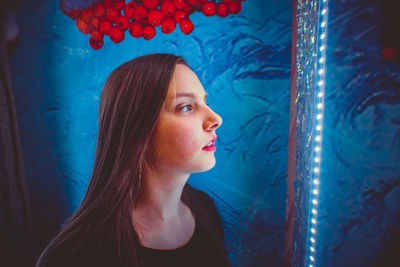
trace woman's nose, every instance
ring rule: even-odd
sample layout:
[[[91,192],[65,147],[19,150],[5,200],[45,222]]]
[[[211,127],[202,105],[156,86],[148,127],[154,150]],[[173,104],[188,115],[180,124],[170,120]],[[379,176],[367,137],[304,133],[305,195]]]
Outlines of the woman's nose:
[[[222,123],[222,118],[210,108],[209,110],[210,112],[206,120],[205,121],[205,125],[204,125],[206,130],[216,130]]]

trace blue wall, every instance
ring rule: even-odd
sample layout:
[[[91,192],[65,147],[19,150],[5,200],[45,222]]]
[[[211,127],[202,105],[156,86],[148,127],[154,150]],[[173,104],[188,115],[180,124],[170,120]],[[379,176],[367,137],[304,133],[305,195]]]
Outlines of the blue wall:
[[[384,60],[381,55],[381,21],[382,15],[379,1],[349,0],[330,1],[327,47],[327,68],[325,122],[322,160],[320,207],[318,230],[317,260],[318,266],[395,266],[398,259],[390,264],[400,252],[400,98],[400,66],[398,62]]]
[[[207,192],[215,199],[224,222],[227,246],[233,266],[274,266],[282,264],[286,202],[287,151],[289,120],[291,22],[292,0],[276,1],[252,0],[245,1],[241,14],[222,19],[218,17],[207,18],[198,12],[191,17],[195,26],[194,32],[188,36],[182,34],[179,29],[169,35],[161,34],[158,28],[156,37],[150,41],[134,39],[128,35],[122,43],[116,45],[107,39],[100,51],[92,50],[88,44],[88,37],[78,32],[74,21],[65,16],[60,10],[58,1],[44,0],[27,3],[16,12],[22,31],[20,43],[11,61],[16,102],[29,189],[33,212],[33,220],[38,250],[42,249],[57,230],[62,222],[77,208],[84,194],[90,178],[94,157],[97,128],[97,112],[102,85],[111,71],[122,63],[140,55],[157,52],[167,52],[184,56],[197,74],[208,92],[210,105],[225,120],[218,133],[217,165],[212,171],[191,176],[189,183]]]

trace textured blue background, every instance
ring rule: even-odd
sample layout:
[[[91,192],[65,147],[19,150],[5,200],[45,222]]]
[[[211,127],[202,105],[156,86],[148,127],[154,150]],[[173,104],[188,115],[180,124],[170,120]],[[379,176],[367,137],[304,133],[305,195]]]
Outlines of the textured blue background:
[[[77,208],[84,194],[90,178],[94,156],[97,130],[97,112],[102,85],[111,71],[122,63],[140,55],[157,52],[167,52],[184,56],[197,74],[208,92],[210,105],[225,120],[219,131],[216,154],[217,166],[209,172],[191,176],[189,183],[207,192],[215,199],[224,222],[227,246],[233,266],[276,266],[282,264],[286,202],[287,151],[289,119],[291,22],[292,0],[276,1],[252,0],[245,1],[241,14],[222,19],[218,17],[207,18],[198,12],[191,17],[195,26],[194,32],[187,37],[178,30],[169,35],[161,34],[158,28],[156,38],[150,41],[138,40],[127,35],[124,41],[117,45],[106,39],[101,51],[93,51],[88,44],[88,37],[78,31],[74,22],[60,11],[58,1],[30,1],[16,12],[22,31],[20,44],[11,60],[16,103],[33,213],[33,220],[38,249],[42,249],[57,230],[61,222]]]
[[[329,22],[328,26],[326,94],[324,138],[323,143],[318,233],[317,258],[317,266],[398,266],[398,254],[400,249],[400,63],[385,61],[380,54],[381,44],[380,28],[382,15],[379,1],[351,0],[329,2]],[[393,34],[399,34],[398,28]]]

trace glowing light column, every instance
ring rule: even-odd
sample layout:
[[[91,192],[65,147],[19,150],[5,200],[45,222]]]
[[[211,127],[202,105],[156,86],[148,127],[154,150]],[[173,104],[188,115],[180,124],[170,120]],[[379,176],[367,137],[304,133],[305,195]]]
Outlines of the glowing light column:
[[[319,8],[320,12],[318,32],[318,52],[317,75],[316,80],[317,82],[314,115],[314,125],[313,134],[314,138],[313,143],[313,170],[311,186],[312,191],[310,195],[309,234],[309,241],[308,239],[309,249],[307,250],[309,267],[313,267],[316,266],[316,255],[317,251],[316,249],[317,237],[318,201],[320,181],[321,161],[321,151],[323,123],[324,98],[325,92],[325,79],[326,71],[325,67],[326,61],[326,47],[328,15],[328,0],[321,0]]]

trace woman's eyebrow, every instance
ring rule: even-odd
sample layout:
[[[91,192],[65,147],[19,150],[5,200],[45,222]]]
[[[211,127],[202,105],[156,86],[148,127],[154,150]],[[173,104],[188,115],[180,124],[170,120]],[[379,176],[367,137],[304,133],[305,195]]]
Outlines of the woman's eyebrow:
[[[196,98],[195,94],[191,93],[177,93],[176,96],[176,98],[185,97],[193,98],[194,99]],[[207,92],[204,97],[204,101],[208,96]]]

